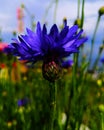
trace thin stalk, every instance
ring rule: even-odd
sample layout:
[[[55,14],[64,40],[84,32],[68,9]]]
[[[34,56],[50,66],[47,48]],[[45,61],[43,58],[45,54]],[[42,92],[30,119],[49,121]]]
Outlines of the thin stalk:
[[[82,1],[82,5],[81,18],[81,28],[80,26],[81,30],[83,28],[84,18],[84,8],[85,0]],[[79,54],[75,54],[77,55],[76,58],[77,56],[76,61],[77,59],[76,63],[77,68],[78,66]],[[83,47],[81,47],[81,53],[82,51],[81,55],[82,53],[81,57],[82,57],[83,53]],[[79,0],[79,2],[80,2],[80,1]],[[77,69],[76,68],[76,70],[77,70]]]
[[[93,65],[93,70],[95,70],[97,66],[99,60],[102,53],[103,52],[99,50],[99,52],[95,61]]]
[[[77,73],[76,75],[77,65],[77,54],[74,54],[74,62],[72,76],[72,85],[70,87],[70,92],[68,104],[68,109],[66,113],[67,117],[67,119],[65,125],[64,130],[67,130],[68,124],[70,121],[70,115],[71,111],[70,110],[72,104],[72,100],[73,102],[76,96],[76,90],[77,78],[76,77]]]
[[[52,6],[54,2],[53,0],[52,0],[47,8],[46,7],[45,15],[43,17],[43,21],[42,19],[43,23],[47,22],[45,21],[48,14],[49,10]]]
[[[80,0],[78,0],[78,4],[76,5],[78,5],[77,12],[77,18],[79,18],[80,10]]]
[[[27,7],[25,5],[24,7],[25,11],[26,11],[30,18],[31,26],[31,28],[34,32],[34,28],[33,24],[34,18],[35,16],[31,14]]]
[[[71,87],[70,90],[70,94],[68,98],[69,99],[68,102],[68,110],[66,112],[67,117],[66,122],[64,128],[64,130],[68,130],[67,129],[70,119],[70,114],[71,110],[70,112],[72,97],[73,99],[73,86],[69,86]]]
[[[50,124],[49,122],[50,126],[50,130],[54,130],[55,125],[54,127],[56,115],[56,102],[57,92],[57,88],[55,84],[55,82],[52,83],[51,82],[49,88],[50,86],[49,90],[50,88],[49,92],[50,90]]]
[[[83,28],[84,18],[84,8],[85,0],[82,1],[82,6],[81,19],[81,28]]]
[[[90,52],[89,61],[88,70],[89,68],[91,63],[93,51],[95,40],[95,38],[98,27],[100,19],[100,17],[99,15],[96,23],[96,26],[94,32],[91,43],[91,48]]]
[[[104,130],[104,113],[102,111],[101,116],[101,130]]]
[[[77,82],[76,77],[77,73],[76,75],[77,71],[78,67],[77,69],[78,65],[77,67],[78,61],[78,54],[74,54],[74,60],[73,71],[72,80],[73,88],[75,89]]]
[[[104,72],[104,62],[102,68],[103,70],[103,74]]]
[[[80,56],[80,60],[79,58],[80,62],[80,66],[84,64],[85,60],[84,53],[84,43],[81,47]]]
[[[83,28],[84,20],[84,10],[85,0],[82,1],[82,5],[81,18],[81,24],[80,28],[82,29]],[[81,47],[81,51],[80,55],[81,59],[81,63],[82,63],[83,57],[84,47],[84,43]],[[79,57],[79,53],[78,56]],[[80,58],[78,58],[78,59],[79,59]]]
[[[58,5],[58,0],[55,0],[55,4],[54,15],[54,22],[56,22],[56,17]]]

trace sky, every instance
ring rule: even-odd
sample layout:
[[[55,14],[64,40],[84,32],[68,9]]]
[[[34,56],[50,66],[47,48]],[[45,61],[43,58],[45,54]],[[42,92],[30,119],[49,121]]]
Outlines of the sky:
[[[69,20],[68,21],[69,26],[72,26],[74,22],[74,21],[77,17],[77,0],[59,0],[56,12],[56,20],[54,20],[54,18],[55,0],[12,0],[14,1],[6,0],[1,0],[0,3],[1,3],[0,10],[0,27],[2,31],[3,34],[9,33],[15,31],[13,30],[17,30],[17,20],[16,13],[18,6],[19,8],[21,4],[24,4],[31,14],[35,16],[35,22],[39,21],[42,23],[44,22],[44,18],[48,24],[50,28],[54,22],[55,23],[61,26],[63,18],[65,17]],[[98,11],[100,7],[104,6],[104,0],[85,0],[85,10],[84,8],[85,13],[84,26],[84,30],[86,34],[89,38],[90,41],[93,34],[97,19],[98,15]],[[99,48],[98,47],[97,43],[99,43],[100,44],[104,38],[104,16],[102,16],[98,27],[97,34],[95,49]],[[30,18],[27,12],[25,10],[24,13],[24,19],[25,27],[26,27],[30,28],[31,26]],[[10,42],[11,38],[11,35],[8,36],[4,35],[4,41],[9,42]],[[51,3],[52,3],[51,6],[48,11],[46,16],[46,11],[48,8],[50,4]],[[98,50],[94,52],[97,53],[98,51]],[[80,7],[80,11],[81,12],[81,9]],[[81,2],[83,1],[81,0],[80,0]],[[80,16],[81,16],[81,14],[80,12]],[[81,7],[81,4],[80,6]]]
[[[30,12],[32,14],[35,16],[35,21],[43,21],[45,14],[46,10],[51,2],[55,0],[13,0],[12,2],[9,0],[3,0],[0,2],[2,6],[0,8],[0,29],[1,27],[3,32],[7,32],[15,30],[17,27],[17,22],[16,11],[19,6],[23,3]],[[64,17],[67,17],[68,21],[71,27],[71,24],[72,26],[74,20],[76,19],[77,15],[77,0],[59,0],[59,1],[56,14],[56,22],[57,24],[61,24]],[[95,26],[94,25],[96,24],[98,13],[99,8],[102,6],[104,6],[104,0],[85,0],[85,15],[84,30],[85,28],[86,32],[91,33]],[[51,26],[54,22],[54,14],[55,4],[54,1],[51,7],[48,11],[48,16],[47,14],[46,20],[50,25]],[[28,15],[25,11],[24,13],[25,17],[24,18],[24,22],[26,27],[30,27],[30,20]],[[104,17],[102,17],[101,20],[99,27],[100,28],[104,27],[104,22],[103,24]],[[79,0],[81,1],[83,0]],[[80,11],[81,13],[81,10]]]

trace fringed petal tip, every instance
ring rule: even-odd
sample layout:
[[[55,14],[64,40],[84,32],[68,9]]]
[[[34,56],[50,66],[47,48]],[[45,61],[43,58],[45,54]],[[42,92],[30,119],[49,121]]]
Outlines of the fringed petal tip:
[[[59,30],[56,24],[53,25],[50,30],[48,34],[47,33],[47,29],[45,23],[41,29],[41,25],[39,21],[37,24],[36,31],[34,32],[28,28],[26,28],[27,34],[28,35],[22,35],[18,36],[18,39],[13,39],[13,43],[11,43],[11,44],[7,50],[9,51],[7,52],[12,52],[19,56],[20,56],[21,59],[26,59],[26,57],[28,61],[32,61],[32,62],[47,59],[58,59],[62,58],[66,56],[68,56],[73,53],[78,53],[78,49],[83,43],[87,41],[88,38],[86,37],[82,37],[83,30],[81,30],[79,31],[78,25],[73,25],[70,29],[67,25],[67,22],[65,25],[63,29],[59,32]],[[30,57],[30,60],[29,59]]]

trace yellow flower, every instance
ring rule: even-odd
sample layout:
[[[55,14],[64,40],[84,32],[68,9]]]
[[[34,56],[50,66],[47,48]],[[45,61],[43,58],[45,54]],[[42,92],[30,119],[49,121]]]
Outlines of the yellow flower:
[[[7,80],[9,77],[8,72],[8,68],[6,67],[4,68],[0,71],[0,79]]]
[[[102,80],[98,79],[97,82],[98,86],[102,86]]]
[[[24,75],[23,80],[26,81],[27,79],[26,75],[25,77]]]
[[[2,96],[5,96],[3,97],[7,96],[7,91],[3,91],[2,94]]]
[[[22,105],[21,107],[19,107],[18,111],[21,115],[23,113],[24,109],[24,107]]]
[[[8,129],[9,128],[11,128],[12,124],[12,122],[11,121],[7,122]]]
[[[103,112],[104,112],[104,104],[101,104],[98,106],[100,111]]]

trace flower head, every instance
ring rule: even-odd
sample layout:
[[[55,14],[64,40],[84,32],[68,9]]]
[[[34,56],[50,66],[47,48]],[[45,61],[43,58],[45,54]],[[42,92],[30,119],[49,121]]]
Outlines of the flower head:
[[[73,60],[68,60],[70,59],[64,61],[63,60],[61,65],[63,68],[67,68],[66,69],[70,67],[74,64]]]
[[[19,107],[21,106],[25,106],[31,101],[27,98],[22,98],[24,99],[19,99],[17,103]]]
[[[102,6],[99,10],[98,12],[100,17],[101,16],[104,15],[104,6]]]
[[[101,59],[102,64],[104,64],[104,58]]]
[[[78,27],[79,26],[75,25],[70,28],[65,24],[64,28],[59,32],[57,25],[55,24],[52,26],[49,33],[47,33],[47,29],[44,23],[43,28],[41,28],[41,26],[39,22],[37,24],[37,28],[36,32],[34,32],[29,29],[27,29],[27,34],[18,36],[18,39],[14,39],[12,43],[10,44],[8,48],[13,54],[14,55],[19,57],[21,61],[22,60],[26,60],[29,62],[35,63],[36,62],[43,59],[43,76],[47,79],[49,80],[47,76],[52,75],[52,77],[52,79],[54,74],[56,78],[57,77],[59,76],[56,76],[56,72],[57,74],[60,72],[59,65],[60,67],[60,60],[63,58],[68,56],[73,53],[77,53],[78,52],[78,48],[88,39],[85,37],[81,37],[83,30],[78,31]],[[49,67],[49,72],[48,70],[46,71],[50,74],[44,74],[45,73],[46,73],[45,67],[48,65],[52,67]],[[57,72],[55,70],[55,75],[53,72],[53,75],[52,73],[55,68]],[[57,68],[58,65],[58,70]],[[55,80],[54,78],[53,80]]]
[[[79,28],[81,28],[81,18],[80,20],[79,18],[75,20],[74,24],[77,25],[78,25]]]

